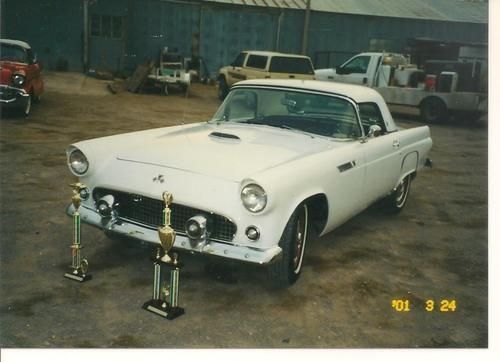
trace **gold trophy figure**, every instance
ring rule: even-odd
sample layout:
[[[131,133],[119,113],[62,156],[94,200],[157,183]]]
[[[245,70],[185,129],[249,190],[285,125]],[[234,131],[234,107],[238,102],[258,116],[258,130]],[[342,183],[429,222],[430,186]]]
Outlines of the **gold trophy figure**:
[[[81,282],[83,282],[91,279],[91,275],[87,274],[88,268],[88,261],[81,256],[81,250],[83,247],[81,244],[81,221],[79,212],[78,212],[81,202],[80,192],[88,187],[83,184],[78,182],[70,185],[73,189],[72,202],[74,208],[73,217],[73,242],[71,246],[72,252],[72,265],[71,263],[72,272],[68,272],[64,274],[64,277]]]
[[[178,306],[179,266],[178,257],[176,253],[169,254],[175,242],[176,233],[171,226],[171,211],[170,206],[173,200],[172,194],[168,192],[164,192],[162,196],[165,206],[163,213],[163,226],[158,229],[158,233],[161,247],[157,248],[155,256],[153,259],[154,266],[153,293],[152,299],[144,304],[143,308],[170,320],[175,318],[184,314],[184,309]],[[166,263],[170,268],[170,285],[161,289],[161,265]]]

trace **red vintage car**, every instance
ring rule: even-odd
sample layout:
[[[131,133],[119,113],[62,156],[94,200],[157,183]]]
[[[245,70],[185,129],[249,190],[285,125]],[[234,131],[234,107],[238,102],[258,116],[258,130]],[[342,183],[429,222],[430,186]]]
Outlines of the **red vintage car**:
[[[29,44],[23,41],[4,39],[0,39],[0,105],[2,108],[13,107],[19,110],[24,116],[28,116],[31,110],[32,102],[38,102],[44,89],[44,85],[41,73],[42,67],[35,57]]]

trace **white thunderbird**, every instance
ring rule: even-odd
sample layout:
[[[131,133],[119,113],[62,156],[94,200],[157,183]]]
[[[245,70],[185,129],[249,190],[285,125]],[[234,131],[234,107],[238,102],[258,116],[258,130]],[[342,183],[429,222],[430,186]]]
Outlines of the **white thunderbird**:
[[[171,225],[177,234],[174,248],[268,266],[271,278],[280,286],[288,286],[297,280],[301,271],[310,227],[317,227],[319,235],[328,233],[375,202],[384,198],[389,209],[397,212],[404,207],[409,193],[411,181],[422,168],[431,162],[427,157],[432,145],[429,128],[425,126],[408,129],[398,129],[382,97],[375,91],[366,87],[328,82],[292,80],[253,80],[236,83],[211,120],[206,122],[162,128],[83,141],[70,145],[66,152],[69,169],[89,188],[81,190],[82,203],[80,209],[82,221],[108,231],[154,243],[159,243],[157,228],[162,225],[163,191],[173,193]],[[71,204],[66,211],[71,214],[73,210]]]

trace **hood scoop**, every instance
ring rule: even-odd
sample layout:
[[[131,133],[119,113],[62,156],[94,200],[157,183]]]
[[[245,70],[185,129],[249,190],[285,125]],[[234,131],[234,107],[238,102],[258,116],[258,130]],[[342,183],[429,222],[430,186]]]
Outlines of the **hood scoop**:
[[[212,132],[209,134],[209,138],[210,137],[221,139],[232,140],[236,140],[240,141],[241,139],[237,136],[233,134],[218,132]]]

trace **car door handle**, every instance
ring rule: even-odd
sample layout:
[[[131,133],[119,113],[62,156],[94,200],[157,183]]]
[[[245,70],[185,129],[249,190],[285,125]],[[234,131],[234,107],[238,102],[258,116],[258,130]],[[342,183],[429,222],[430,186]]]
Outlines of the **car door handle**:
[[[356,161],[354,160],[337,166],[338,169],[341,173],[353,168],[354,167],[356,166]]]
[[[394,140],[392,146],[395,148],[399,148],[400,146],[400,141],[398,140]]]

